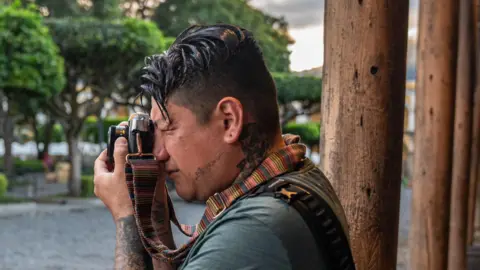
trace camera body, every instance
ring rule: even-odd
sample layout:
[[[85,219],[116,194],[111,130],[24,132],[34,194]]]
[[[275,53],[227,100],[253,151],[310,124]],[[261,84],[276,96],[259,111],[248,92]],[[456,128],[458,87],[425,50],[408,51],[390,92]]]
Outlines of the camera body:
[[[113,155],[114,151],[115,140],[120,137],[125,137],[128,143],[128,151],[129,155],[126,157],[134,156],[142,159],[142,155],[146,154],[146,156],[152,157],[154,138],[154,125],[148,114],[144,113],[134,113],[129,118],[128,125],[124,126],[118,125],[109,127],[108,134],[108,141],[107,152],[109,161],[112,165],[114,161]]]

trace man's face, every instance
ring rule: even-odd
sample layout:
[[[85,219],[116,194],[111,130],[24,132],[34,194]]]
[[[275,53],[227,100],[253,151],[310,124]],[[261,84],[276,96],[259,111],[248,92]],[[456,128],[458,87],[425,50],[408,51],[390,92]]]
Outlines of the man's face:
[[[230,129],[221,113],[216,113],[209,122],[203,125],[199,124],[195,115],[187,108],[177,105],[173,101],[169,101],[167,105],[169,120],[163,118],[161,111],[156,102],[152,100],[151,117],[155,125],[155,131],[154,154],[158,160],[165,162],[165,169],[168,173],[168,177],[174,181],[178,195],[187,201],[196,200],[205,200],[216,192],[226,187],[228,181],[233,179],[238,172],[236,165],[242,157],[240,155],[241,151],[237,145],[226,137]]]

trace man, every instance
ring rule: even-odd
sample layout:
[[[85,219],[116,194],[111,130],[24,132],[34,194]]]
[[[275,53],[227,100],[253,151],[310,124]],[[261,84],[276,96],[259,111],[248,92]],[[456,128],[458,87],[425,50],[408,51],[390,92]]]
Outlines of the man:
[[[276,87],[263,59],[261,51],[251,33],[235,26],[218,24],[209,26],[194,26],[181,33],[166,53],[149,57],[144,70],[142,89],[144,94],[152,99],[151,117],[155,125],[154,154],[165,174],[174,181],[178,195],[187,201],[200,200],[204,201],[225,190],[259,177],[281,165],[278,160],[291,158],[291,170],[300,170],[305,160],[304,149],[297,144],[285,141],[281,134]],[[298,212],[281,200],[268,196],[240,198],[218,213],[215,220],[207,226],[187,251],[182,264],[177,266],[154,259],[153,263],[156,269],[217,269],[326,269],[323,258],[307,225]],[[115,252],[115,268],[126,269],[141,269],[151,267],[151,259],[145,250],[138,232],[131,200],[125,182],[124,164],[127,151],[126,140],[120,137],[115,144],[115,170],[109,173],[106,165],[107,157],[104,151],[98,158],[95,165],[95,194],[105,203],[115,220],[117,231],[117,244]],[[163,244],[174,250],[170,225],[153,224],[165,233],[158,236]],[[166,202],[156,193],[157,203],[165,207]],[[167,210],[163,219],[169,220]],[[288,153],[284,158],[277,153]]]

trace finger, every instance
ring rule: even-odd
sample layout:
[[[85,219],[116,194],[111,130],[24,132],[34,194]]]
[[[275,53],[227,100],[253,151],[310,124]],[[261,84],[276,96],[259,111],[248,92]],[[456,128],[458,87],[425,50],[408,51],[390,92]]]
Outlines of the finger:
[[[115,142],[114,150],[114,154],[115,172],[121,172],[118,170],[124,171],[124,167],[126,155],[128,154],[128,147],[127,140],[123,137],[119,137]]]
[[[121,121],[123,122],[119,123],[119,126],[127,126],[128,125],[128,121]]]
[[[107,149],[103,150],[97,158],[94,163],[94,174],[108,172],[107,161],[108,161],[107,150],[105,150]]]

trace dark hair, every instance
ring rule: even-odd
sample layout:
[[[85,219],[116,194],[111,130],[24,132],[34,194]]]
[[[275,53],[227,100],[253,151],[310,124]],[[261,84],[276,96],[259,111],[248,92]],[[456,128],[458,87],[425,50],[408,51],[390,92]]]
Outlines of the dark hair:
[[[265,64],[262,53],[253,36],[249,31],[236,26],[224,24],[201,26],[196,25],[188,28],[179,35],[169,49],[163,54],[147,57],[142,77],[141,94],[153,98],[166,114],[163,116],[169,118],[166,104],[168,100],[175,99],[175,103],[188,108],[196,115],[199,122],[203,124],[209,121],[212,111],[220,100],[227,95],[239,99],[245,110],[253,116],[264,134],[271,139],[279,130],[279,118],[276,87],[272,77]]]

